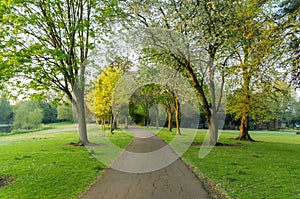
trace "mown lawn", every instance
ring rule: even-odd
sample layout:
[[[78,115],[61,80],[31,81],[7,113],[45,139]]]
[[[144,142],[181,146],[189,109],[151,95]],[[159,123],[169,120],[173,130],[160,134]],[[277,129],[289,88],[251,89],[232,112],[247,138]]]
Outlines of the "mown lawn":
[[[222,131],[219,141],[225,144],[230,144],[235,146],[220,146],[214,147],[208,155],[201,159],[199,157],[199,151],[201,146],[191,146],[182,157],[185,162],[192,167],[201,178],[210,178],[220,191],[229,197],[242,199],[247,198],[286,198],[292,198],[296,199],[300,198],[300,135],[296,135],[295,132],[251,132],[252,137],[259,142],[243,142],[230,139],[238,135],[238,131]],[[174,137],[174,132],[172,133],[162,130],[158,135],[169,143]],[[203,142],[204,137],[206,130],[199,130],[193,142]],[[184,142],[191,134],[191,130],[183,130],[183,135],[180,141]]]
[[[62,125],[53,126],[54,129],[39,132],[15,135],[4,136],[0,137],[0,176],[10,176],[17,180],[8,186],[0,188],[0,198],[76,198],[83,193],[94,180],[96,180],[106,166],[94,157],[85,147],[73,146],[69,143],[76,143],[78,139],[78,135],[74,124]],[[113,135],[108,135],[102,139],[109,139],[119,147],[124,148],[131,141],[132,137],[124,133],[118,132]],[[95,125],[91,125],[90,132],[95,134],[99,132],[99,127]],[[111,154],[104,144],[102,154]]]

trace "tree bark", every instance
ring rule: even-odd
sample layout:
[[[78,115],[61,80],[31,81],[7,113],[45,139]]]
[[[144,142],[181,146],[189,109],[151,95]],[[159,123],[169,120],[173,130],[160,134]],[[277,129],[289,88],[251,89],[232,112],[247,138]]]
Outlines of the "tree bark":
[[[77,113],[78,124],[79,134],[79,138],[78,145],[88,145],[89,143],[87,133],[86,123],[85,112],[85,108],[84,93],[84,89],[77,86],[75,86],[74,95],[75,95],[75,99],[72,100],[72,102],[76,109]]]
[[[101,120],[102,131],[101,129],[102,134],[100,135],[105,136],[105,120],[103,117]]]
[[[218,118],[216,113],[212,113],[210,120],[208,121],[209,131],[209,137],[208,144],[213,146],[217,144],[218,138]]]
[[[172,117],[172,115],[171,108],[169,107],[166,108],[167,112],[167,116],[168,122],[167,128],[169,132],[170,131],[171,133],[172,129],[171,123]]]
[[[179,135],[181,135],[180,126],[180,104],[179,100],[177,96],[175,96],[175,113],[176,129],[176,133]]]
[[[128,115],[126,113],[125,118],[125,129],[128,129]]]
[[[212,46],[209,53],[210,55],[207,67],[208,67],[209,76],[210,90],[211,97],[211,102],[213,102],[213,104],[209,104],[209,103],[206,97],[204,90],[203,82],[199,82],[196,75],[193,70],[191,66],[189,61],[187,60],[185,67],[189,73],[190,78],[194,87],[198,93],[199,94],[199,98],[202,108],[204,114],[208,122],[210,135],[209,136],[209,143],[214,145],[217,141],[218,135],[217,119],[217,115],[213,116],[213,114],[217,114],[212,112],[217,109],[214,107],[215,101],[215,89],[214,84],[210,84],[215,82],[214,81],[214,72],[213,65],[215,53],[216,49]]]
[[[210,54],[208,65],[209,78],[210,96],[211,101],[209,105],[210,118],[208,118],[209,128],[209,139],[208,143],[213,146],[217,144],[218,138],[218,113],[217,106],[220,106],[216,104],[216,92],[214,79],[215,75],[215,69],[213,64],[214,58],[214,49],[210,49],[212,50]],[[209,116],[208,114],[207,118]]]
[[[156,112],[156,129],[160,128],[159,127],[159,111],[158,106],[157,104],[155,108]]]
[[[113,134],[114,128],[114,120],[113,115],[112,113],[109,120],[110,122],[110,133]]]
[[[249,117],[248,115],[250,103],[250,82],[250,78],[247,71],[247,67],[245,66],[242,68],[243,72],[243,79],[244,83],[243,87],[244,97],[244,102],[242,112],[242,117],[240,127],[240,133],[238,137],[235,139],[237,140],[254,141],[251,137],[249,133]]]

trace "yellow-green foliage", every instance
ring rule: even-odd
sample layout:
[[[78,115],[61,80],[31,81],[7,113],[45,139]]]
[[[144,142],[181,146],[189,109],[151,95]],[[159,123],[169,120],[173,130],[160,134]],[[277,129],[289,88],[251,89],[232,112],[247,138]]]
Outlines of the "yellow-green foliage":
[[[97,117],[100,118],[106,118],[110,116],[112,111],[112,100],[114,89],[119,80],[122,76],[124,72],[123,71],[120,67],[116,66],[112,67],[107,67],[103,70],[95,81],[94,84],[94,89],[90,92],[88,94],[88,105],[92,112],[94,112]]]

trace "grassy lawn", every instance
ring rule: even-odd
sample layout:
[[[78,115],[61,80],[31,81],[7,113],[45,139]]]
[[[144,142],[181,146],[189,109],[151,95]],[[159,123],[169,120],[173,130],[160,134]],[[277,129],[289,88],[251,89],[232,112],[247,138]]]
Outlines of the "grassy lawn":
[[[62,124],[52,126],[53,129],[31,133],[3,136],[0,137],[0,176],[10,176],[17,180],[8,186],[0,188],[0,198],[76,198],[85,191],[88,187],[99,175],[106,167],[103,163],[99,162],[85,147],[80,147],[69,145],[72,142],[76,143],[78,139],[78,135],[74,124]],[[118,132],[113,135],[107,135],[102,139],[108,139],[120,148],[124,148],[130,142],[132,137],[122,132]],[[89,125],[89,132],[96,135],[101,129],[96,125]],[[105,145],[97,147],[102,149],[102,154],[111,154]]]
[[[202,159],[199,158],[199,151],[201,146],[190,146],[182,158],[185,162],[192,167],[201,178],[207,178],[211,179],[218,189],[231,198],[269,198],[300,198],[300,135],[296,135],[295,132],[251,132],[252,137],[261,142],[243,142],[229,139],[238,136],[238,131],[222,131],[219,141],[223,143],[235,145],[236,146],[221,146],[215,147],[207,156]],[[172,133],[163,130],[157,134],[167,142],[170,142],[174,137],[174,132]],[[203,142],[206,130],[199,130],[193,142]],[[184,142],[190,136],[191,131],[185,129],[180,142]]]

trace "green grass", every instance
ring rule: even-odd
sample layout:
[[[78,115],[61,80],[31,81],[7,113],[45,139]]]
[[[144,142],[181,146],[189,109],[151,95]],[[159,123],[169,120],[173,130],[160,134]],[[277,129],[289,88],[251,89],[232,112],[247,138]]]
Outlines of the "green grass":
[[[13,135],[0,137],[0,176],[9,176],[15,178],[15,182],[7,186],[0,188],[0,198],[76,198],[85,191],[88,187],[101,173],[107,166],[100,162],[84,147],[77,147],[68,144],[72,142],[77,142],[78,138],[78,134],[74,129],[76,124],[62,125],[53,126],[54,129],[32,133]],[[131,136],[122,132],[118,132],[112,136],[103,137],[109,139],[117,145],[124,148],[131,140]],[[95,125],[90,125],[90,132],[97,132],[100,128]],[[109,150],[103,146],[102,154],[110,154]]]
[[[210,153],[202,159],[199,158],[199,151],[201,146],[191,146],[181,158],[194,169],[202,177],[211,179],[218,188],[220,190],[231,198],[258,198],[300,198],[300,135],[296,135],[295,132],[251,132],[252,137],[261,142],[243,142],[230,139],[238,135],[238,131],[223,131],[220,136],[219,141],[223,143],[234,144],[237,146],[222,146],[214,147]],[[169,143],[174,137],[174,132],[171,133],[163,130],[157,134]],[[206,131],[200,130],[193,141],[197,142],[203,142]],[[183,130],[182,142],[184,142],[191,133],[190,130]]]
[[[13,135],[20,134],[30,133],[37,132],[45,130],[53,129],[53,126],[51,125],[41,125],[37,128],[33,129],[15,129],[8,133],[0,132],[0,136],[9,136]]]

